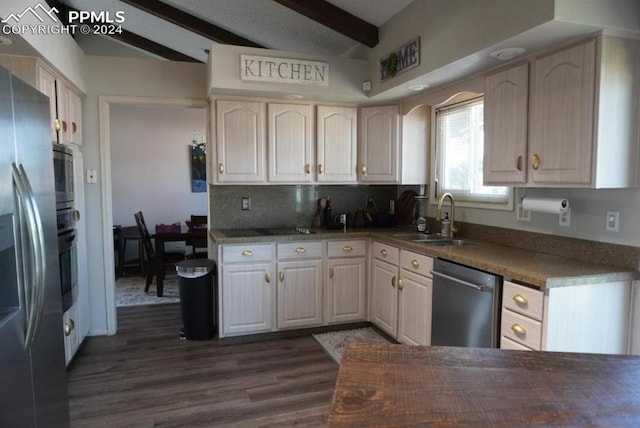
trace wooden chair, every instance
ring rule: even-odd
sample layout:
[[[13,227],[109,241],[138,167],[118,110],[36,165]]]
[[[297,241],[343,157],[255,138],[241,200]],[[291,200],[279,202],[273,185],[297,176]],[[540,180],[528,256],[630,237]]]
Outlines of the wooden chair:
[[[140,234],[143,245],[145,256],[147,260],[145,265],[146,269],[146,273],[145,292],[148,292],[151,283],[156,272],[156,260],[154,248],[142,212],[137,212],[134,215]],[[164,251],[164,261],[165,267],[169,265],[173,267],[176,262],[186,259],[184,253],[173,251]]]
[[[208,220],[207,216],[201,215],[191,215],[191,219],[187,224],[191,232],[192,237],[186,241],[186,245],[191,246],[192,250],[191,258],[206,258],[208,255],[206,250],[208,246],[207,238],[208,226]],[[205,248],[205,252],[197,252],[198,247],[199,249]]]

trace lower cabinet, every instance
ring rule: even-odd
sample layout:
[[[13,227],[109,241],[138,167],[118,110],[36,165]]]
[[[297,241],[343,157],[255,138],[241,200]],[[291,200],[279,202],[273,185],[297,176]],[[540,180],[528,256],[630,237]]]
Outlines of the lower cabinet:
[[[63,329],[64,337],[65,359],[66,363],[68,366],[83,340],[82,327],[83,329],[79,305],[76,303],[63,314]]]
[[[331,324],[366,320],[366,314],[365,296],[366,270],[367,240],[339,240],[327,242],[327,270],[325,280],[325,305],[326,323]]]
[[[323,266],[321,242],[277,243],[278,260],[277,265],[278,277],[277,300],[277,329],[308,327],[321,325],[323,321],[322,311],[323,305],[323,283],[322,278]],[[294,260],[285,260],[289,258]]]
[[[222,259],[220,292],[221,306],[221,323],[220,332],[221,336],[257,333],[270,331],[275,328],[274,316],[275,300],[275,265],[272,260],[272,244],[260,244],[258,245],[228,245],[222,247]]]
[[[431,337],[432,289],[432,281],[430,271],[433,265],[431,258],[408,251],[398,249],[379,242],[374,242],[372,248],[373,261],[372,266],[372,278],[371,321],[382,330],[404,344],[425,346],[430,345]]]

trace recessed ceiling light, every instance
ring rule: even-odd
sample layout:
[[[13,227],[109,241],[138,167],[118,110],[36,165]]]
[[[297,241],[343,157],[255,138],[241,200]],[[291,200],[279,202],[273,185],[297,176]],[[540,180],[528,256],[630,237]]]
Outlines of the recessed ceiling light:
[[[12,40],[3,36],[0,36],[0,45],[11,45],[13,43]]]
[[[521,48],[514,47],[508,48],[499,49],[490,53],[490,56],[502,60],[509,60],[525,52],[525,49]]]
[[[414,85],[410,85],[406,86],[407,89],[413,91],[421,91],[429,87],[429,85],[425,84],[412,84]]]
[[[303,96],[299,94],[288,94],[282,96],[283,99],[292,100],[299,100],[303,98]]]

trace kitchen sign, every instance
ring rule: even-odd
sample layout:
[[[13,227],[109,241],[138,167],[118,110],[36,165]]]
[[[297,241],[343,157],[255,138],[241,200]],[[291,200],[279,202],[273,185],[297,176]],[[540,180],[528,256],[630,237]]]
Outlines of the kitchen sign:
[[[412,68],[417,67],[420,63],[420,50],[419,37],[402,46],[390,54],[380,59],[380,71],[381,81],[387,80]]]
[[[329,65],[327,62],[302,60],[287,58],[280,58],[246,55],[240,55],[240,80],[295,84],[301,84],[321,86],[328,86],[329,78]]]

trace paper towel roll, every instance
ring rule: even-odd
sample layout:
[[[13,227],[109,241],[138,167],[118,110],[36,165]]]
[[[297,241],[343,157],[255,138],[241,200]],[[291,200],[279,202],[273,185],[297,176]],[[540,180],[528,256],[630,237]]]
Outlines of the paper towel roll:
[[[556,214],[560,214],[566,212],[569,208],[569,203],[567,199],[536,198],[530,198],[526,197],[522,199],[522,205],[523,209],[536,212],[540,212]]]

